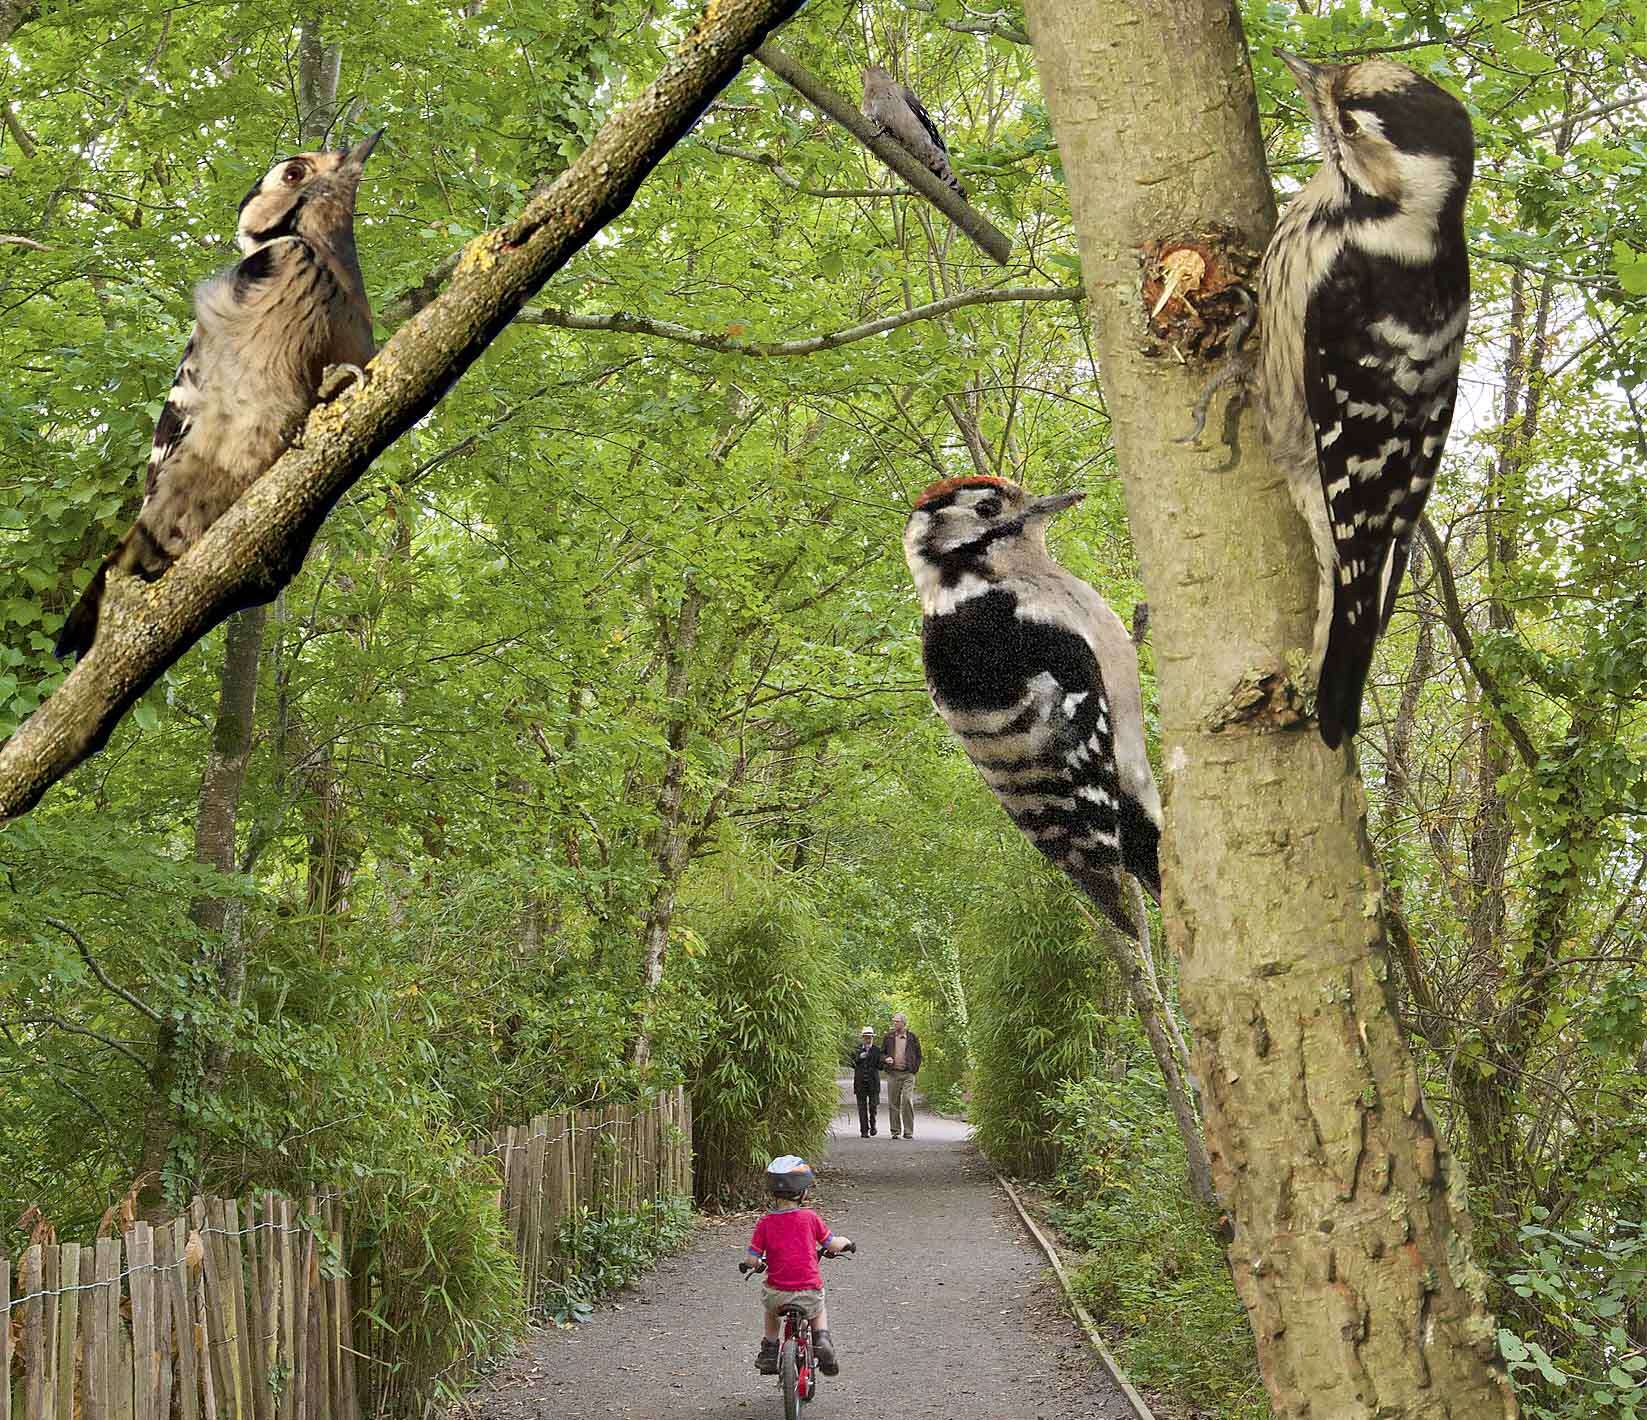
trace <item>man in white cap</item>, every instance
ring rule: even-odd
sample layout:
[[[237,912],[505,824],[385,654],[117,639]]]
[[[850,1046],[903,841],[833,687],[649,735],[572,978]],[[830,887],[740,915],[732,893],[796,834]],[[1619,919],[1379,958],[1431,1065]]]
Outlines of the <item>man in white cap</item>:
[[[875,1134],[880,1091],[881,1051],[875,1040],[875,1032],[871,1026],[865,1024],[854,1057],[854,1089],[859,1108],[861,1135],[866,1138]]]

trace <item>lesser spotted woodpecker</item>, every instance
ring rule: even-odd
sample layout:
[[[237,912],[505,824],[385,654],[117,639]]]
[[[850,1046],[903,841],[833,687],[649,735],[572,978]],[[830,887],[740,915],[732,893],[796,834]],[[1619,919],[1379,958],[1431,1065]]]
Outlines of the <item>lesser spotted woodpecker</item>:
[[[863,93],[862,111],[880,130],[908,152],[965,201],[968,194],[954,173],[945,140],[926,110],[912,90],[898,83],[883,66],[872,65],[862,69]]]
[[[1473,133],[1465,107],[1444,89],[1400,64],[1380,59],[1340,66],[1314,64],[1283,54],[1306,101],[1322,152],[1321,166],[1285,210],[1261,263],[1259,308],[1263,334],[1260,400],[1265,439],[1313,536],[1320,578],[1313,650],[1320,733],[1330,747],[1356,732],[1375,642],[1388,622],[1420,514],[1431,489],[1453,414],[1470,297],[1462,213],[1473,170]]]
[[[283,452],[312,408],[328,367],[340,366],[358,373],[374,354],[371,314],[356,251],[353,226],[357,188],[380,131],[345,151],[297,154],[275,165],[246,196],[240,208],[236,241],[244,255],[236,265],[205,280],[193,292],[196,322],[153,432],[145,497],[135,522],[95,575],[59,632],[57,655],[84,655],[94,640],[103,590],[110,567],[154,581],[225,512]]]
[[[1129,871],[1158,902],[1161,803],[1145,747],[1143,709],[1135,648],[1123,624],[1095,589],[1060,566],[1046,549],[1048,520],[1083,497],[1079,491],[1036,498],[1004,479],[973,476],[940,481],[922,493],[908,519],[902,541],[923,612],[922,641],[926,680],[935,706],[1016,825],[1128,935],[1137,933],[1121,895],[1118,870]]]

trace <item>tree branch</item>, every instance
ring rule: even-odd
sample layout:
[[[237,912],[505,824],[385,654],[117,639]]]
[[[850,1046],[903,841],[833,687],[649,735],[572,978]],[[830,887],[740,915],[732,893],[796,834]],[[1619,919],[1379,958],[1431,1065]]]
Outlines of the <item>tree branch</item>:
[[[1518,718],[1507,706],[1494,676],[1478,660],[1471,631],[1460,604],[1455,580],[1443,545],[1427,513],[1420,518],[1420,531],[1436,571],[1442,616],[1459,649],[1524,763],[1530,769],[1538,763],[1539,754]]]
[[[964,20],[938,20],[941,26],[954,32],[994,36],[1016,44],[1027,45],[1032,41],[1027,32],[1002,20],[998,15]],[[905,8],[929,15],[935,14],[937,7],[935,0],[902,0]]]
[[[397,438],[430,411],[548,279],[627,206],[646,176],[688,131],[771,27],[795,13],[803,0],[713,0],[657,78],[631,105],[607,121],[584,153],[513,221],[468,243],[447,288],[401,327],[372,362],[366,385],[312,411],[294,446],[162,577],[151,584],[115,573],[108,581],[97,642],[64,682],[0,749],[0,822],[28,811],[51,784],[104,744],[121,716],[187,648],[233,611],[270,600],[297,570],[317,529],[337,500]]]
[[[754,49],[754,57],[852,135],[919,193],[939,209],[957,228],[999,264],[1005,265],[1011,252],[1011,240],[893,140],[885,136],[846,99],[769,41]]]
[[[805,183],[786,171],[778,158],[773,155],[706,140],[701,146],[717,154],[766,167],[784,185],[800,194],[821,198],[848,198],[863,199],[912,195],[911,190],[904,188],[870,188],[856,189],[820,188]]]
[[[809,355],[858,341],[919,321],[928,320],[965,307],[992,303],[1026,301],[1080,301],[1084,295],[1082,288],[1022,288],[1013,287],[965,291],[915,308],[834,332],[783,341],[751,341],[712,332],[696,330],[676,323],[621,311],[595,315],[544,307],[528,309],[518,316],[519,323],[554,326],[570,330],[649,335],[723,353],[765,358]]]
[[[159,1024],[162,1020],[161,1014],[128,991],[111,980],[92,954],[81,936],[68,924],[56,918],[47,916],[42,919],[49,925],[69,937],[93,975],[104,988],[124,1001],[152,1022]]]
[[[0,0],[0,44],[5,42],[26,22],[36,17],[38,10],[37,0]]]

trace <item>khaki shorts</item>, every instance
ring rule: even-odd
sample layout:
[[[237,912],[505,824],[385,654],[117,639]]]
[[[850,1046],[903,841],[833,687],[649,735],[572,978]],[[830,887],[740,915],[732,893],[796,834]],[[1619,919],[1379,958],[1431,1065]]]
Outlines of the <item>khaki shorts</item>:
[[[797,1306],[803,1309],[809,1318],[815,1317],[824,1307],[824,1293],[822,1289],[808,1289],[797,1291],[785,1291],[763,1284],[763,1303],[767,1315],[776,1316],[787,1306]]]

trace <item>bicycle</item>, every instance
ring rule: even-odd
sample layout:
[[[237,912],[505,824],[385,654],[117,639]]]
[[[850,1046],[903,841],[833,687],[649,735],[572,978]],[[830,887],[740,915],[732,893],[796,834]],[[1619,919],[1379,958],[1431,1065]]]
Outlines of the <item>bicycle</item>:
[[[816,1398],[820,1380],[813,1351],[811,1319],[801,1307],[789,1304],[780,1310],[780,1342],[778,1375],[783,1398],[785,1420],[798,1420],[801,1406]],[[745,1261],[739,1263],[739,1270],[745,1279],[766,1272],[765,1258],[755,1262]],[[857,1252],[856,1243],[850,1243],[839,1253],[830,1253],[822,1248],[818,1249],[819,1261],[842,1257]]]

